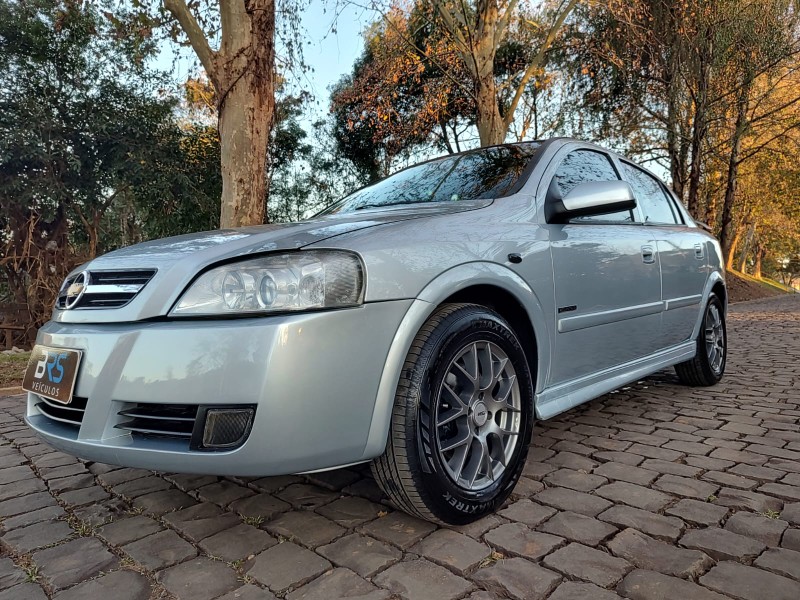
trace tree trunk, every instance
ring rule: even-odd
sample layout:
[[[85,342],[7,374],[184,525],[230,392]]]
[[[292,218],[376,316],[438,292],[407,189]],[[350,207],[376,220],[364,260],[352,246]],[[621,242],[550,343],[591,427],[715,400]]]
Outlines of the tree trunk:
[[[476,81],[476,94],[477,116],[476,123],[479,134],[481,147],[502,144],[505,140],[507,129],[504,120],[500,114],[497,102],[496,86],[493,74],[491,74]]]
[[[726,187],[722,210],[722,217],[720,237],[720,244],[727,263],[732,255],[731,240],[733,233],[733,212],[738,182],[738,168],[742,142],[747,124],[747,114],[749,91],[749,86],[743,86],[737,102],[737,116],[731,144],[728,166]]]
[[[164,0],[164,5],[179,23],[214,86],[216,92],[220,139],[222,186],[220,228],[233,227],[263,223],[266,218],[267,180],[267,156],[270,130],[274,120],[275,60],[275,0],[219,0],[219,50],[212,50],[205,32],[194,16],[186,0]]]
[[[742,233],[742,228],[738,228],[731,242],[731,246],[730,253],[725,258],[725,264],[726,270],[733,270],[733,263],[736,250],[741,239]]]
[[[691,152],[691,160],[689,178],[688,209],[693,218],[700,219],[699,208],[699,198],[701,178],[702,146],[706,135],[705,112],[705,104],[702,102],[696,105],[692,131]]]
[[[759,245],[756,250],[755,255],[754,261],[753,276],[759,279],[763,278],[762,277],[762,265],[766,252],[765,248]]]

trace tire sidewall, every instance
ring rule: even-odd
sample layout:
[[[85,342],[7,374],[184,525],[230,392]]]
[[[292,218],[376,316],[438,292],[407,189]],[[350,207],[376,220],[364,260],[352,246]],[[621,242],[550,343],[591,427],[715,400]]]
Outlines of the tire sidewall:
[[[700,357],[702,369],[707,380],[715,383],[721,380],[724,374],[727,362],[728,346],[728,338],[726,324],[725,312],[722,303],[717,295],[712,293],[704,309],[702,323],[697,342],[698,346],[697,351]],[[711,365],[706,348],[705,341],[705,331],[707,323],[708,309],[710,305],[715,305],[719,311],[724,339],[724,350],[722,363],[719,372],[715,372]]]
[[[445,320],[438,331],[428,340],[430,357],[421,382],[416,422],[417,451],[423,487],[427,491],[432,511],[441,519],[452,524],[468,523],[500,506],[512,491],[518,480],[526,458],[533,425],[533,382],[524,351],[510,327],[498,316],[486,310],[473,310],[454,314],[452,319]],[[516,372],[521,398],[521,421],[518,441],[508,465],[499,479],[488,487],[477,491],[468,491],[456,485],[447,473],[438,450],[435,432],[432,427],[440,386],[453,359],[468,344],[479,340],[495,343],[507,354]]]

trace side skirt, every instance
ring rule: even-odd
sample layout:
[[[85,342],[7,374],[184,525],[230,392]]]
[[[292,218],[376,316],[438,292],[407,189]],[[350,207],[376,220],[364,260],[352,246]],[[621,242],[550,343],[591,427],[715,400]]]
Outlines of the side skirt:
[[[536,395],[536,414],[538,419],[548,419],[583,403],[628,384],[662,369],[693,358],[696,351],[696,342],[691,340],[652,355],[614,367],[546,389]]]

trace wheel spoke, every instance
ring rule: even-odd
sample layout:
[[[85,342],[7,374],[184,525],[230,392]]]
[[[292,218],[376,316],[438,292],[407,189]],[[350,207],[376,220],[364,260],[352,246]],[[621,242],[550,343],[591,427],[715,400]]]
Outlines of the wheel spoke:
[[[460,417],[466,416],[468,412],[466,407],[462,405],[462,407],[455,409],[451,409],[443,415],[440,414],[437,423],[437,428],[447,424]]]
[[[443,442],[440,448],[441,452],[447,452],[454,449],[464,445],[470,442],[473,437],[471,433],[467,430],[460,438],[447,440]]]

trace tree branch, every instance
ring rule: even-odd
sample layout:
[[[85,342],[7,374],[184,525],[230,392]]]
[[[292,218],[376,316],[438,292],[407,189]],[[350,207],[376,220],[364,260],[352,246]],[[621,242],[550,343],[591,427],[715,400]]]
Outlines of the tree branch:
[[[506,126],[509,126],[514,117],[514,114],[526,87],[533,75],[536,69],[542,65],[547,52],[555,39],[560,29],[567,18],[576,6],[579,0],[569,0],[568,4],[557,16],[546,37],[538,51],[529,64],[518,86],[514,97],[504,118]]]
[[[173,16],[179,23],[187,37],[198,58],[212,81],[216,80],[216,53],[210,46],[205,34],[184,0],[164,0],[164,6]]]

